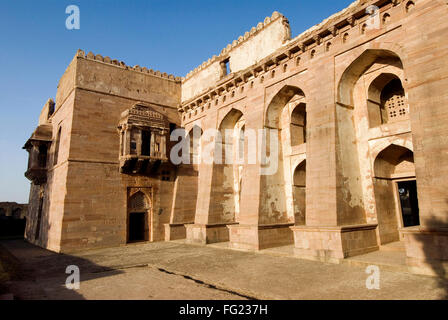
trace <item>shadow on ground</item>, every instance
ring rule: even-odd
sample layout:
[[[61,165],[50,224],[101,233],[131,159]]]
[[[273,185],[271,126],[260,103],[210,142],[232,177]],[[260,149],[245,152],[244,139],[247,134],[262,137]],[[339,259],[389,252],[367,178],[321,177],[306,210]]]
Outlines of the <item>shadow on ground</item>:
[[[425,256],[425,262],[429,265],[436,276],[439,288],[444,289],[444,296],[440,299],[448,299],[448,277],[446,269],[447,265],[446,266],[447,261],[443,261],[439,258],[448,250],[447,248],[440,247],[440,243],[430,243],[424,239],[426,238],[420,236],[415,237],[422,243]],[[435,217],[433,217],[425,222],[430,226],[442,226],[447,223]],[[441,245],[443,246],[443,241]]]
[[[107,277],[122,273],[122,271],[98,265],[86,259],[65,254],[60,254],[48,251],[30,244],[23,240],[2,240],[0,243],[0,295],[10,293],[14,293],[14,299],[20,300],[39,299],[51,299],[74,300],[84,299],[84,297],[75,290],[71,290],[66,287],[66,282],[71,273],[66,273],[67,266],[77,266],[80,271],[80,283],[98,278]],[[10,254],[14,251],[14,255]]]

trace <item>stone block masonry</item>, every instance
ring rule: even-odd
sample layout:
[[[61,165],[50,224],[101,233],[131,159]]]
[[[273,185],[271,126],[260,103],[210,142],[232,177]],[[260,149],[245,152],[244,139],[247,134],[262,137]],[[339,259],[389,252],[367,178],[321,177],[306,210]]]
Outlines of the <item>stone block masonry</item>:
[[[409,266],[417,273],[447,274],[448,247],[444,246],[448,224],[448,194],[444,185],[448,177],[447,124],[448,57],[446,53],[448,22],[446,0],[359,0],[298,36],[291,37],[288,19],[277,11],[183,78],[136,66],[132,67],[110,58],[79,50],[60,81],[55,101],[49,100],[42,110],[38,127],[24,146],[31,155],[26,175],[32,181],[26,239],[52,251],[69,252],[102,247],[121,246],[134,241],[156,241],[184,239],[191,243],[229,242],[231,248],[255,250],[293,244],[296,254],[302,258],[333,262],[375,250],[391,242],[405,242]],[[267,150],[278,149],[278,171],[264,175],[262,162],[237,164],[198,163],[175,165],[168,156],[175,143],[170,140],[170,132],[182,127],[199,149],[223,145],[242,152],[247,161],[250,148],[247,131],[269,129],[279,133],[275,141],[265,141]],[[222,133],[232,129],[233,136],[223,142],[195,140],[194,130],[204,134],[209,128]],[[188,157],[198,156],[193,147]]]

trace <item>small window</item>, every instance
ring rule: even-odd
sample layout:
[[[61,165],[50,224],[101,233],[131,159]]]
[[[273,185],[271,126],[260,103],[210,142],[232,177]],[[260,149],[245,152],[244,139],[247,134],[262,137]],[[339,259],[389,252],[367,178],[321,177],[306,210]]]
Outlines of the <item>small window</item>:
[[[366,34],[367,28],[367,24],[363,24],[361,28],[361,32],[362,34]]]
[[[221,62],[222,75],[223,77],[231,73],[230,64],[230,60],[228,57],[227,59]]]
[[[161,180],[164,181],[170,181],[170,171],[162,171],[162,175]]]
[[[49,104],[48,112],[47,117],[48,120],[54,113],[55,109],[55,103],[51,100]]]
[[[412,1],[409,1],[406,5],[406,11],[407,13],[411,11],[415,5],[416,4]]]
[[[170,136],[171,134],[176,128],[177,127],[175,123],[171,123],[169,124]]]
[[[146,156],[150,156],[151,135],[151,132],[146,130],[142,130],[141,132],[142,136],[141,155]]]
[[[39,147],[39,152],[38,157],[39,167],[42,168],[46,168],[47,158],[47,146],[43,145]]]

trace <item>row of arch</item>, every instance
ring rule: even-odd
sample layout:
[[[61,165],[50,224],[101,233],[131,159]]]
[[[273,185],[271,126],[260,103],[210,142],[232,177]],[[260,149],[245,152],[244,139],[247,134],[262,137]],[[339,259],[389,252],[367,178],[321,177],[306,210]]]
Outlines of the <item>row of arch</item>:
[[[336,114],[337,128],[337,151],[341,164],[338,168],[338,175],[343,176],[347,183],[338,192],[339,209],[348,212],[342,218],[344,224],[366,223],[366,212],[365,187],[360,178],[365,166],[358,156],[363,150],[356,136],[361,132],[380,126],[409,120],[409,110],[404,83],[403,63],[397,55],[389,50],[369,49],[351,64],[342,75],[341,80],[338,85]],[[307,142],[307,105],[305,93],[297,86],[286,85],[271,100],[265,112],[264,128],[278,129],[280,133],[279,138],[279,170],[274,174],[261,177],[261,191],[264,196],[260,196],[260,224],[287,223],[306,224],[306,211],[307,169],[306,153],[294,168],[289,158],[294,154],[294,148]],[[396,210],[396,199],[393,194],[393,181],[400,179],[415,179],[415,171],[412,145],[395,142],[391,142],[371,157],[375,160],[370,163],[372,171],[372,181],[376,202],[376,210],[380,232],[385,242],[397,240],[398,235],[396,218],[392,211]],[[238,222],[240,213],[242,181],[244,166],[237,164],[214,164],[209,223],[223,223]],[[231,146],[235,155],[240,155],[244,150],[244,138],[245,120],[243,112],[232,108],[219,124],[219,131],[234,129],[234,134],[231,139],[223,140],[223,145]],[[353,114],[363,104],[368,121],[367,126],[361,130],[352,122]],[[355,210],[346,198],[347,193],[360,204]],[[372,72],[375,65],[381,65],[383,72]]]

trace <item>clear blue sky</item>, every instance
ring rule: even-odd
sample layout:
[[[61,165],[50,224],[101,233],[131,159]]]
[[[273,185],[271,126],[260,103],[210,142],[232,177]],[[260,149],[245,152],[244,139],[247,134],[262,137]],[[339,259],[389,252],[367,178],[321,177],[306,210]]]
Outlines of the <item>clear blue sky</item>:
[[[49,0],[1,0],[0,5],[0,102],[1,114],[0,137],[0,201],[28,202],[29,182],[23,175],[27,165],[27,152],[21,148],[36,126],[41,109],[48,98],[54,98],[59,80],[78,48],[125,62],[129,65],[139,65],[179,76],[183,76],[233,41],[277,10],[289,19],[293,37],[347,6],[355,0],[233,0],[221,1],[201,0],[85,0],[81,1]],[[81,13],[81,30],[66,30],[65,25],[66,15],[65,8],[70,4],[78,5]]]

